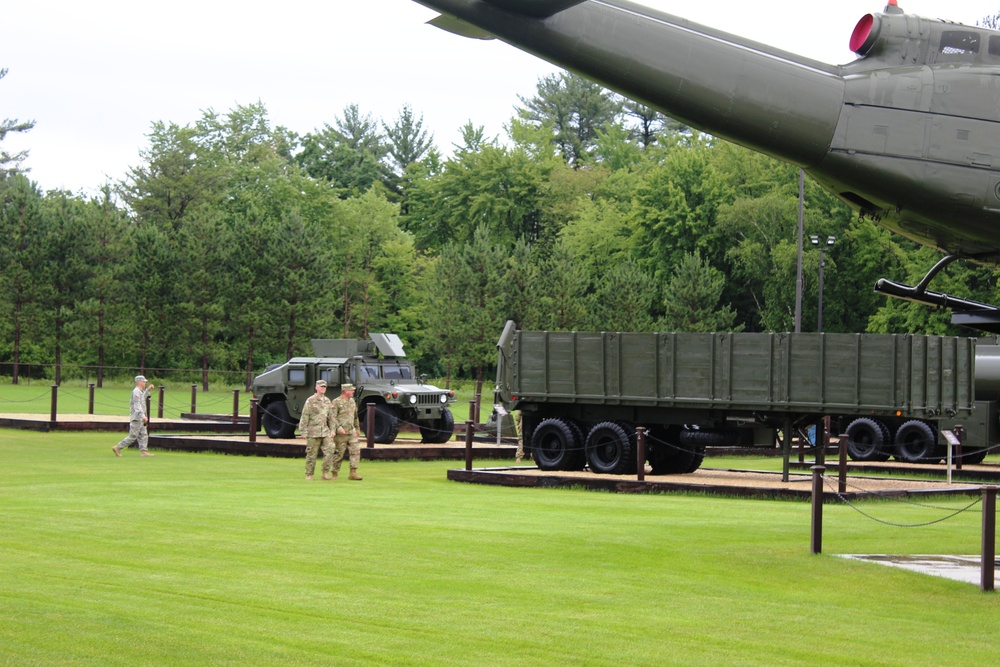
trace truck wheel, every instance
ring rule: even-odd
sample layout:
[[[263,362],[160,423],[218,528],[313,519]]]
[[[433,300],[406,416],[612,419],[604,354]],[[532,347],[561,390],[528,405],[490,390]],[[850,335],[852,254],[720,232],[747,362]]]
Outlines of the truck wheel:
[[[549,418],[542,421],[534,430],[531,437],[531,450],[532,456],[538,468],[545,471],[564,470],[580,470],[583,466],[583,454],[580,440],[577,436],[572,424],[560,418]]]
[[[847,449],[850,459],[858,461],[871,461],[886,460],[880,457],[885,455],[885,448],[884,431],[879,422],[869,418],[858,418],[851,422],[844,432],[848,438]]]
[[[696,454],[695,449],[690,446],[679,444],[679,429],[675,427],[670,428],[652,427],[647,436],[647,457],[652,467],[651,474],[655,475],[674,474],[681,474],[689,472],[689,467],[693,465]],[[697,464],[694,469],[700,466],[700,458]],[[700,448],[703,456],[704,449]]]
[[[454,419],[452,414],[448,408],[443,408],[441,417],[437,419],[425,422],[420,426],[420,431],[423,443],[439,444],[447,442],[454,436]]]
[[[911,420],[904,423],[897,432],[895,440],[895,455],[897,459],[911,463],[938,463],[941,459],[938,453],[936,432],[928,423],[918,420]]]
[[[636,472],[636,455],[634,439],[622,424],[615,422],[601,422],[592,428],[587,438],[586,447],[587,462],[593,472],[604,474],[627,474]]]
[[[285,401],[273,401],[266,406],[259,409],[261,413],[259,419],[267,436],[273,439],[285,439],[294,437],[295,430],[297,425],[291,418]]]
[[[983,462],[989,452],[988,448],[982,448],[977,450],[967,451],[963,448],[962,464],[973,465],[978,464]]]
[[[374,422],[374,442],[381,444],[390,444],[395,440],[398,434],[399,426],[399,418],[395,411],[392,407],[382,404],[377,404],[375,409]],[[367,404],[363,404],[359,416],[359,420],[362,433],[367,436]]]

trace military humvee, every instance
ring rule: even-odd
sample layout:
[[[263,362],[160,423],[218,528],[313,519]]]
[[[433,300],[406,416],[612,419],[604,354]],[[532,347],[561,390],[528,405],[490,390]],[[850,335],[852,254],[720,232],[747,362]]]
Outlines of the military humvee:
[[[335,339],[313,339],[314,357],[294,357],[284,364],[270,367],[254,379],[251,387],[253,394],[259,401],[258,428],[262,426],[269,438],[290,438],[294,436],[305,400],[314,393],[316,380],[325,380],[328,384],[328,396],[332,399],[340,394],[342,383],[353,383],[356,387],[355,395],[362,429],[367,435],[366,417],[368,404],[375,404],[374,441],[385,444],[395,441],[401,422],[418,424],[424,443],[445,443],[453,436],[454,420],[448,404],[456,400],[453,391],[444,390],[425,383],[425,376],[416,376],[414,365],[406,359],[401,340],[394,334],[370,334],[371,340]]]

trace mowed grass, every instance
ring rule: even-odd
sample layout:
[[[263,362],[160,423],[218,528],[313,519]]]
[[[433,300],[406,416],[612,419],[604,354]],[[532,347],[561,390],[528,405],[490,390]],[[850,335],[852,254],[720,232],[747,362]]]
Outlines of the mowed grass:
[[[363,462],[364,482],[304,482],[300,460],[163,452],[145,460],[129,449],[120,460],[110,453],[115,434],[0,432],[0,665],[979,665],[995,661],[1000,601],[972,585],[834,557],[834,553],[978,553],[981,515],[970,512],[935,526],[905,529],[882,526],[843,506],[827,506],[823,555],[809,554],[809,503],[666,495],[626,495],[573,490],[497,488],[446,481],[449,462]],[[884,520],[915,524],[943,516],[941,509],[879,501],[865,509]],[[932,503],[957,508],[968,503],[963,499]]]

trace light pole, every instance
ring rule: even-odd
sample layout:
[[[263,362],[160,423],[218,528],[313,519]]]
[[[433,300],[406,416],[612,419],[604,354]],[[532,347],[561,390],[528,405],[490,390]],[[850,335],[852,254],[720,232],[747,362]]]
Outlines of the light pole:
[[[819,235],[810,235],[810,240],[813,245],[818,247],[820,252],[819,275],[819,281],[818,288],[819,292],[818,303],[818,318],[817,331],[822,333],[823,327],[823,304],[824,282],[825,254],[826,248],[833,246],[836,240],[835,236],[826,236],[825,244],[821,244]]]

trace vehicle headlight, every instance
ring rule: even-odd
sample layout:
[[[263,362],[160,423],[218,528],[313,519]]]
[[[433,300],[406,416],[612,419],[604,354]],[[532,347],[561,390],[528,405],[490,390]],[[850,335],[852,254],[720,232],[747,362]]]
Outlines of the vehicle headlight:
[[[441,394],[439,398],[440,402],[440,403],[444,404],[448,402],[448,395],[446,394]]]
[[[412,394],[410,395],[409,396],[409,403],[412,404],[416,404],[418,399],[416,395]]]

